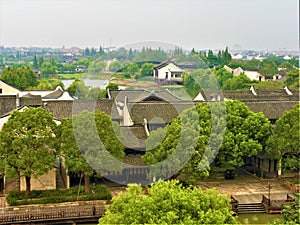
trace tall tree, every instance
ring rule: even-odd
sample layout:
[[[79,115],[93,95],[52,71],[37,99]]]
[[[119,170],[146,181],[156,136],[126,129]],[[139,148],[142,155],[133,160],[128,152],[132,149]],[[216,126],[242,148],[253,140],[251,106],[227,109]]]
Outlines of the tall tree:
[[[36,55],[34,55],[33,68],[35,69],[39,69],[39,67],[38,60]]]
[[[0,134],[0,155],[4,162],[5,170],[7,177],[25,177],[26,187],[25,196],[28,197],[30,193],[31,183],[31,178],[40,176],[46,173],[55,167],[55,161],[57,153],[56,149],[57,147],[56,131],[57,127],[52,115],[42,108],[26,108],[23,112],[15,111],[12,113],[7,123],[5,123]]]
[[[300,107],[300,103],[291,110],[286,111],[276,122],[273,131],[273,135],[269,137],[268,142],[268,146],[267,151],[271,158],[278,160],[278,176],[282,175],[282,169],[285,169],[289,171],[298,170],[300,169],[299,152],[300,146],[299,142],[300,138],[299,131],[299,123]]]
[[[216,159],[216,163],[223,165],[236,166],[241,166],[244,164],[243,159],[244,157],[248,157],[256,155],[262,151],[266,146],[266,142],[268,138],[271,134],[271,125],[267,118],[261,113],[257,113],[251,112],[245,104],[241,102],[237,101],[226,101],[227,120],[226,125],[227,128],[225,134],[222,145],[220,149]]]
[[[186,188],[181,185],[175,180],[172,181],[160,181],[146,189],[147,194],[146,195],[141,186],[136,185],[132,185],[128,187],[126,192],[122,192],[113,200],[113,204],[107,208],[105,215],[99,220],[99,224],[185,224],[239,224],[231,211],[230,198],[220,194],[217,190],[209,189],[203,191],[200,189],[190,187]]]
[[[120,140],[121,138],[121,134],[120,127],[114,122],[112,122],[110,117],[104,113],[96,110],[95,112],[84,111],[77,115],[73,116],[72,121],[71,119],[63,120],[61,125],[59,127],[61,142],[61,151],[65,160],[65,164],[69,171],[85,176],[85,191],[89,193],[89,181],[90,177],[95,171],[99,172],[99,169],[106,163],[110,162],[105,153],[105,150],[111,154],[115,159],[122,160],[124,157],[124,147]],[[116,170],[118,168],[111,168]]]

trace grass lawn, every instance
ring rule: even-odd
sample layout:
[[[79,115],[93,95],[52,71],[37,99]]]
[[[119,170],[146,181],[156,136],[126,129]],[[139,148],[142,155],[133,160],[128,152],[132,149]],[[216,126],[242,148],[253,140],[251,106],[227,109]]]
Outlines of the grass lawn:
[[[79,78],[84,78],[82,77],[86,76],[86,73],[76,73],[72,74],[58,74],[58,78],[61,80],[71,80]]]

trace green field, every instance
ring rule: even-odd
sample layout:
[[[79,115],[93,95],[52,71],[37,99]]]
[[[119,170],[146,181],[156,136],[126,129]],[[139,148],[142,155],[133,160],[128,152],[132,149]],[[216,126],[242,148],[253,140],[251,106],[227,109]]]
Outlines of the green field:
[[[86,73],[76,73],[72,74],[58,74],[58,79],[63,80],[71,80],[79,78],[83,78],[85,75],[86,77]]]

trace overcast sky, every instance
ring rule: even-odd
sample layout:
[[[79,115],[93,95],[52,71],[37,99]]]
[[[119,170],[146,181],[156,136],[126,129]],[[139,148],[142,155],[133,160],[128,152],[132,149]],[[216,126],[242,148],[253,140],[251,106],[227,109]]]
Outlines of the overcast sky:
[[[299,50],[299,0],[0,0],[0,45],[9,46],[23,46],[76,47],[121,46],[132,43],[151,40],[152,41],[172,43],[187,49],[195,48],[200,49],[232,47],[239,45],[242,49],[273,50],[285,49],[292,50]]]

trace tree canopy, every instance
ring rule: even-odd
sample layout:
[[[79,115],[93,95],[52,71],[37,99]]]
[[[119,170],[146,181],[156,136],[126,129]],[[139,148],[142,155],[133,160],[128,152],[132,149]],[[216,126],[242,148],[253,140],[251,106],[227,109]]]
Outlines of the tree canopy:
[[[160,181],[157,183],[152,185],[144,191],[140,185],[132,185],[127,188],[126,192],[123,192],[113,199],[113,204],[107,208],[105,215],[99,220],[99,224],[238,224],[238,223],[232,212],[229,198],[220,194],[217,190],[211,189],[203,190],[191,187],[185,188],[175,180],[170,181]]]
[[[84,81],[79,79],[76,79],[75,81],[71,83],[71,84],[67,89],[68,92],[72,95],[82,100],[87,99],[97,100],[96,99],[105,97],[106,93],[107,92],[99,87],[96,87],[92,88],[85,85]]]
[[[55,161],[57,153],[57,142],[56,135],[57,127],[55,122],[54,122],[52,114],[41,108],[26,108],[23,112],[15,111],[12,113],[7,123],[5,123],[0,134],[0,156],[3,160],[5,167],[6,175],[9,177],[25,177],[26,183],[26,196],[29,196],[30,190],[30,179],[33,177],[37,177],[46,173],[55,167]]]
[[[124,147],[121,141],[122,141],[120,127],[114,122],[112,122],[110,116],[102,112],[96,110],[95,112],[84,111],[79,114],[72,117],[72,119],[64,119],[59,127],[60,138],[61,142],[61,152],[65,160],[65,164],[68,170],[74,173],[80,174],[81,176],[85,175],[85,189],[87,193],[89,190],[89,177],[95,172],[93,171],[99,172],[97,169],[101,168],[105,163],[109,163],[104,150],[111,154],[115,159],[122,160],[124,157]]]
[[[30,87],[32,87],[38,85],[38,81],[36,76],[32,69],[28,67],[14,68],[16,67],[7,67],[2,73],[0,77],[1,79],[10,85],[16,88],[23,90],[27,89]]]
[[[216,102],[209,104],[199,104],[194,108],[189,109],[184,112],[163,130],[161,129],[151,132],[147,142],[147,151],[143,158],[144,162],[148,165],[152,165],[161,162],[169,157],[175,152],[177,156],[168,160],[169,164],[159,167],[160,171],[150,171],[155,175],[161,173],[163,169],[167,171],[179,166],[182,159],[186,158],[186,154],[191,154],[190,158],[181,168],[180,172],[177,173],[178,179],[183,180],[188,183],[193,183],[203,177],[208,176],[210,168],[209,164],[216,157],[214,164],[221,166],[243,166],[243,157],[255,155],[262,151],[271,132],[271,125],[265,116],[261,113],[253,113],[242,103],[238,101],[226,101],[223,108],[222,103]],[[210,113],[213,108],[214,113]],[[226,106],[226,113],[224,111]]]
[[[56,75],[57,73],[57,67],[55,66],[50,62],[43,62],[41,65],[40,69],[41,73],[41,77],[46,78],[47,78],[52,75]]]
[[[281,175],[282,169],[289,171],[300,170],[299,152],[300,146],[299,142],[300,138],[299,131],[299,123],[300,107],[300,103],[291,110],[286,111],[281,117],[277,120],[273,129],[273,135],[268,138],[267,145],[267,151],[270,157],[279,161],[278,175]]]

